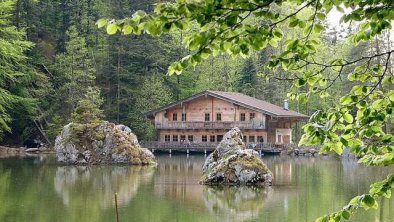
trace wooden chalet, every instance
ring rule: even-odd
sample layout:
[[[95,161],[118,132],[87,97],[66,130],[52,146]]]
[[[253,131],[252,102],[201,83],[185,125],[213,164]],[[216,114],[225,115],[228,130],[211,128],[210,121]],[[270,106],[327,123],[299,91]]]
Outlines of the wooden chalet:
[[[284,108],[240,93],[215,91],[207,90],[184,99],[146,113],[146,117],[152,120],[158,132],[156,143],[164,144],[177,144],[187,146],[191,146],[200,144],[201,147],[206,146],[213,146],[220,142],[224,134],[233,127],[239,127],[242,131],[244,136],[243,140],[247,145],[270,144],[288,144],[292,143],[292,126],[299,121],[308,118],[308,116],[288,109],[287,101],[285,101]]]

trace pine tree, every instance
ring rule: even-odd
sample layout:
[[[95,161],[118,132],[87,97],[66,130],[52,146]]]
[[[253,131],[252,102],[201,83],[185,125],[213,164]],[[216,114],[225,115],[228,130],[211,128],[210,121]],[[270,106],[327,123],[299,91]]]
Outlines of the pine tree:
[[[100,92],[95,82],[96,76],[96,70],[92,58],[86,45],[85,39],[78,32],[75,26],[71,26],[67,32],[66,52],[58,55],[53,66],[53,73],[54,77],[53,80],[54,94],[52,98],[54,104],[47,110],[46,114],[49,120],[48,129],[48,137],[53,140],[63,125],[71,121],[71,117],[72,113],[77,107],[80,102],[86,99],[86,95],[91,91]],[[79,106],[90,106],[93,104],[88,104],[85,102]]]
[[[136,99],[134,103],[133,110],[129,114],[129,122],[126,124],[130,125],[133,130],[137,135],[141,139],[153,139],[155,136],[155,131],[154,127],[151,122],[144,117],[144,113],[169,103],[173,101],[173,97],[168,87],[165,86],[164,82],[164,78],[158,74],[154,74],[145,78],[142,83],[141,86],[136,93]]]
[[[11,23],[12,12],[14,8],[15,1],[11,0],[1,0],[0,3],[0,139],[5,132],[10,132],[11,128],[9,124],[15,119],[19,117],[13,115],[14,109],[23,110],[25,115],[32,114],[34,111],[34,107],[35,101],[31,97],[29,89],[35,79],[39,75],[29,63],[26,54],[34,45],[29,41],[26,40],[26,34],[23,30],[19,30],[14,26]],[[21,122],[26,120],[26,118],[18,120]]]
[[[91,124],[100,123],[104,117],[103,112],[100,108],[103,102],[102,98],[101,100],[100,92],[96,89],[90,87],[85,97],[79,101],[77,106],[72,114],[72,121],[73,123],[82,124]]]
[[[86,46],[85,39],[81,37],[74,26],[71,26],[67,32],[68,40],[66,44],[66,52],[56,57],[56,65],[57,81],[60,86],[58,90],[62,108],[64,117],[68,117],[77,105],[80,100],[83,99],[86,94],[88,89],[95,86],[96,71],[90,54]]]

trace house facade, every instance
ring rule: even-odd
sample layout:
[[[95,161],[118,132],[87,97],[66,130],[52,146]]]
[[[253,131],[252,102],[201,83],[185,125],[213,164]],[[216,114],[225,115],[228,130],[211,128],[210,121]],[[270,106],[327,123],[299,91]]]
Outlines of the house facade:
[[[292,127],[296,122],[309,117],[307,116],[287,109],[287,107],[280,107],[275,105],[240,93],[213,91],[208,90],[152,111],[149,112],[145,115],[153,122],[158,133],[157,140],[162,143],[185,143],[189,144],[202,143],[216,143],[220,142],[226,132],[234,127],[240,128],[244,136],[244,142],[248,144],[270,143],[271,144],[290,144],[292,141]]]

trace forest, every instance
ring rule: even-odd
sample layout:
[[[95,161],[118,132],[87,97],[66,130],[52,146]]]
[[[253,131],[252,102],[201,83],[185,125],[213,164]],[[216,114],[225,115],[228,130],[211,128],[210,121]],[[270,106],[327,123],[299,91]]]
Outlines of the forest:
[[[282,52],[287,47],[284,40],[270,42],[264,50],[253,52],[248,56],[234,58],[226,53],[209,57],[193,68],[188,68],[180,75],[167,75],[167,69],[169,65],[187,55],[190,51],[182,46],[188,31],[178,30],[155,37],[145,34],[131,36],[122,34],[108,35],[106,31],[98,28],[96,22],[101,18],[121,19],[132,15],[140,9],[150,13],[157,1],[151,0],[116,1],[108,0],[93,1],[89,0],[8,0],[0,2],[0,63],[1,67],[0,118],[0,137],[3,144],[22,145],[26,140],[38,138],[50,146],[63,126],[70,121],[71,115],[79,101],[89,94],[98,97],[106,120],[130,126],[141,140],[149,140],[154,138],[155,132],[151,123],[144,118],[145,112],[168,103],[207,89],[216,90],[241,92],[270,102],[282,106],[283,100],[294,95],[288,94],[293,82],[286,78],[287,69],[280,68],[273,70],[264,66],[272,56]],[[325,61],[333,55],[348,60],[362,55],[366,56],[391,50],[390,31],[354,46],[346,37],[355,32],[356,26],[348,25],[336,26],[323,19],[324,31],[311,33],[321,44],[315,60]],[[336,81],[328,90],[331,96],[322,97],[311,94],[309,100],[303,102],[303,97],[290,102],[290,108],[309,115],[317,110],[332,107],[341,96],[354,85],[346,79],[352,68],[347,67],[342,73],[342,81]],[[302,31],[293,28],[296,23],[281,26],[283,38],[302,36]],[[295,6],[279,7],[273,10],[284,12],[293,10]],[[295,137],[298,141],[302,133],[301,126],[294,128]],[[262,22],[255,18],[247,18],[252,25]],[[312,10],[302,12],[303,18],[314,14]],[[308,92],[308,86],[302,84],[299,90]],[[382,58],[375,58],[371,63],[383,63]],[[327,76],[333,75],[328,71],[323,74]]]
[[[379,171],[379,178],[374,177],[376,173],[370,173],[371,180],[381,180],[370,185],[368,191],[360,195],[367,187],[360,188],[357,183],[357,192],[351,192],[355,197],[340,209],[331,205],[318,214],[338,210],[316,219],[319,221],[334,221],[347,220],[359,209],[377,209],[384,198],[389,199],[394,185],[394,175],[388,167],[394,164],[393,110],[394,106],[394,60],[393,37],[394,4],[392,0],[178,0],[170,1],[148,0],[0,0],[0,144],[9,147],[20,147],[32,140],[42,141],[48,148],[52,148],[56,137],[61,132],[71,132],[83,138],[77,141],[87,158],[72,152],[73,160],[90,159],[91,153],[85,145],[108,137],[97,130],[99,122],[119,133],[112,133],[128,145],[121,146],[116,142],[116,153],[101,152],[93,157],[106,155],[123,160],[119,156],[135,146],[136,164],[155,163],[155,156],[147,149],[141,149],[138,141],[154,140],[157,134],[153,125],[144,115],[148,111],[205,90],[240,92],[281,106],[288,99],[290,109],[308,115],[310,121],[298,123],[293,129],[293,143],[299,147],[318,146],[321,155],[332,154],[337,164],[354,177],[329,176],[322,182],[336,182],[364,178],[366,174],[358,176],[345,158],[353,158],[356,169],[363,169],[358,164],[383,167],[373,169]],[[310,157],[312,176],[306,173],[305,179],[317,180],[315,164],[320,166],[330,160],[322,158],[316,161]],[[330,192],[319,190],[314,180],[310,188],[318,193],[331,195],[337,199],[340,194],[330,188]],[[232,135],[236,135],[236,145],[243,144],[240,129],[234,127]],[[71,139],[62,139],[62,134],[57,141],[58,146],[75,142]],[[294,185],[292,170],[284,166],[284,172],[289,172],[289,184]],[[127,139],[119,132],[127,130]],[[345,182],[342,191],[349,194]],[[334,172],[336,168],[322,167]],[[57,155],[64,156],[65,152],[59,151]],[[10,182],[7,175],[2,180]],[[185,158],[189,159],[189,147]],[[182,195],[186,192],[182,183]],[[258,159],[254,150],[249,150]],[[298,206],[293,209],[304,209]]]

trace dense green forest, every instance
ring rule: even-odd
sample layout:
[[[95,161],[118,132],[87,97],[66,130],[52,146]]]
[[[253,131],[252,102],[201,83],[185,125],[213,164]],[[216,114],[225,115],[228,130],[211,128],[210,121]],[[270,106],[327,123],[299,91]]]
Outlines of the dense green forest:
[[[108,35],[104,30],[98,29],[95,23],[101,18],[123,18],[133,15],[137,10],[152,11],[155,0],[114,1],[110,0],[14,0],[1,0],[0,5],[0,85],[0,136],[3,144],[18,145],[29,139],[38,138],[50,145],[63,125],[71,121],[71,115],[80,100],[92,93],[102,98],[102,108],[106,119],[113,122],[129,125],[142,140],[152,139],[155,134],[153,127],[144,117],[144,112],[167,103],[206,89],[241,92],[280,105],[287,96],[293,82],[286,80],[286,70],[280,68],[275,70],[267,69],[264,65],[272,55],[282,52],[285,47],[284,41],[272,42],[263,50],[244,57],[233,58],[226,54],[211,56],[195,67],[186,69],[182,75],[167,75],[167,68],[173,62],[187,55],[189,51],[183,47],[185,33],[178,30],[155,38],[145,34],[131,36],[118,34]],[[334,54],[347,59],[383,51],[391,47],[388,33],[354,46],[344,39],[353,32],[354,26],[346,27],[332,27],[325,21],[325,32],[312,34],[323,43],[316,58],[320,61],[325,61]],[[289,108],[311,115],[315,110],[332,107],[341,95],[341,91],[347,91],[352,84],[343,77],[343,81],[336,82],[330,89],[332,96],[322,99],[318,96],[313,96],[305,103],[292,101]],[[282,26],[283,35],[297,38],[303,34],[290,26]],[[250,17],[250,24],[258,24],[263,22]],[[301,129],[298,125],[295,130],[296,138],[300,137]],[[295,6],[274,9],[280,11],[292,10]],[[306,11],[304,16],[308,16],[313,11]],[[307,86],[302,86],[301,90],[308,91]],[[344,69],[343,76],[347,76],[348,71]],[[323,74],[330,77],[330,71]]]

